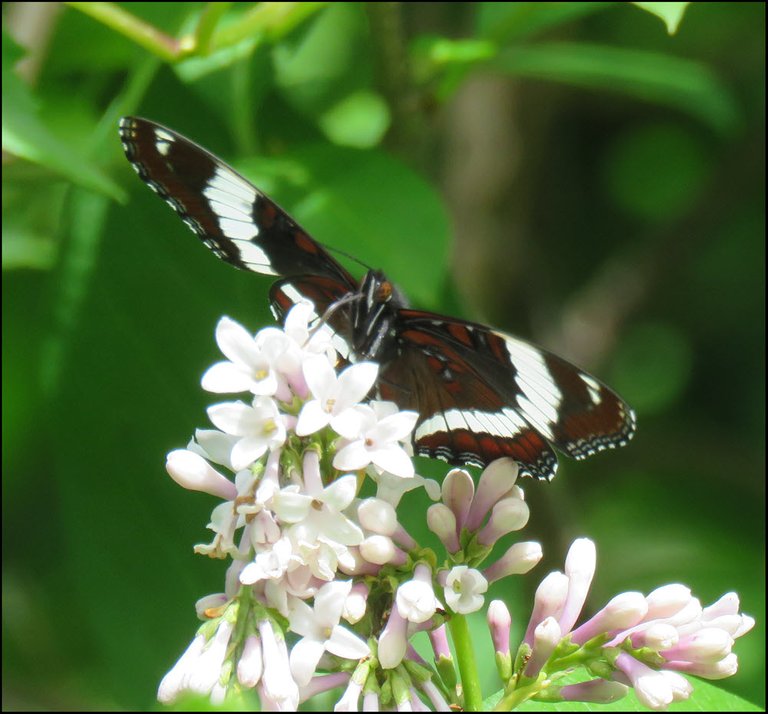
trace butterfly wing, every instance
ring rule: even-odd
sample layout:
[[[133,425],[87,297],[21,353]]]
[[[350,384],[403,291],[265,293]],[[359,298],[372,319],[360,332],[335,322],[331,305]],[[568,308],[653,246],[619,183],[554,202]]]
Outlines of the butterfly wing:
[[[414,436],[415,449],[418,454],[441,458],[455,464],[484,465],[497,458],[508,455],[520,463],[522,472],[541,479],[552,479],[558,463],[552,446],[577,459],[627,443],[635,430],[635,417],[631,409],[612,391],[589,374],[553,354],[507,334],[485,326],[418,310],[404,309],[399,312],[398,342],[401,356],[385,367],[380,382],[381,395],[396,402],[402,408],[414,408],[421,414]]]
[[[194,142],[163,126],[142,118],[124,117],[120,122],[119,130],[125,153],[142,180],[165,200],[182,219],[219,258],[239,268],[265,274],[286,276],[307,274],[324,276],[352,287],[356,285],[352,276],[275,203],[229,166]]]

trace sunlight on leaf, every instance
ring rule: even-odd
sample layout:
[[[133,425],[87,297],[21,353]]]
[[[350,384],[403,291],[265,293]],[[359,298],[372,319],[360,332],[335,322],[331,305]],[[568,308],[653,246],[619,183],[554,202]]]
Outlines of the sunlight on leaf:
[[[632,4],[660,18],[665,24],[670,35],[674,35],[678,28],[684,14],[690,2],[632,2]]]

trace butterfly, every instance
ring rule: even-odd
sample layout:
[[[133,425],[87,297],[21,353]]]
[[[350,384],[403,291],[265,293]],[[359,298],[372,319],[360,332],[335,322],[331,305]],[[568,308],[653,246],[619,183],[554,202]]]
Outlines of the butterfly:
[[[419,414],[413,437],[414,454],[443,459],[451,464],[483,466],[500,457],[510,457],[519,463],[521,474],[550,481],[557,469],[556,449],[578,460],[627,443],[635,431],[635,414],[623,400],[600,381],[556,355],[492,327],[409,307],[401,292],[378,270],[370,270],[358,281],[279,206],[216,156],[174,131],[144,118],[124,117],[118,126],[125,153],[141,179],[164,199],[215,255],[238,268],[279,277],[270,290],[270,302],[274,313],[281,319],[295,303],[307,298],[313,302],[318,317],[329,324],[348,360],[373,360],[381,365],[377,389],[380,397]]]

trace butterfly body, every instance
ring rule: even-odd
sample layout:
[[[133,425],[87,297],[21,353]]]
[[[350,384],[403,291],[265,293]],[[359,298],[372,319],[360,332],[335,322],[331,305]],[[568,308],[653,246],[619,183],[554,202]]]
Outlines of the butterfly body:
[[[181,135],[146,119],[127,117],[121,120],[120,131],[125,153],[141,178],[172,207],[211,251],[234,267],[280,277],[270,288],[270,300],[274,313],[281,319],[298,300],[311,299],[318,315],[334,329],[342,357],[350,361],[371,360],[380,364],[379,394],[405,408],[420,413],[413,440],[415,453],[440,458],[454,464],[484,465],[505,455],[518,461],[522,474],[550,480],[558,467],[554,447],[577,459],[627,443],[635,431],[635,414],[616,394],[592,376],[551,353],[491,327],[409,307],[402,293],[380,270],[368,270],[359,282],[274,202],[218,158]]]

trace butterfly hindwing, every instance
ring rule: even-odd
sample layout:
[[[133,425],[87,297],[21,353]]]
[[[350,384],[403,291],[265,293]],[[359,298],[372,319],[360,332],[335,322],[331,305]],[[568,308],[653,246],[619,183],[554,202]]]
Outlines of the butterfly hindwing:
[[[614,393],[590,375],[550,353],[504,333],[481,325],[417,310],[404,309],[399,312],[398,340],[401,358],[383,371],[381,392],[386,396],[421,413],[414,440],[417,452],[446,459],[454,463],[486,463],[500,456],[513,456],[528,474],[549,480],[554,475],[557,462],[551,446],[580,459],[604,449],[624,445],[632,435],[635,423],[633,411]]]

